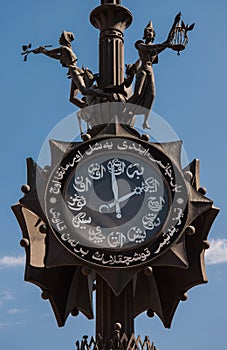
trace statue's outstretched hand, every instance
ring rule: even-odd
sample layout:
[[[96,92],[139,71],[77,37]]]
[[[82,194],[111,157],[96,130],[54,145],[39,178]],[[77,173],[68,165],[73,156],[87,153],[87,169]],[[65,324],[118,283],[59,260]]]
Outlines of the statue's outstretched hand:
[[[45,47],[43,46],[42,46],[38,47],[38,48],[33,50],[33,52],[34,54],[45,53],[46,51]]]
[[[167,47],[172,49],[173,48],[173,44],[170,42],[168,42],[167,45]]]

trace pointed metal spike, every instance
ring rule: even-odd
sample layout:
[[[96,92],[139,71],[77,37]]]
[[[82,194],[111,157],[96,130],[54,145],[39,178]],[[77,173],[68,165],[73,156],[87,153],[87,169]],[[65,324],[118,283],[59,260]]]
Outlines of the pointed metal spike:
[[[152,143],[153,146],[157,148],[161,151],[165,153],[173,162],[181,168],[181,156],[182,146],[183,142],[181,140],[177,141],[164,143]]]
[[[190,182],[193,188],[194,188],[197,192],[200,187],[200,161],[198,159],[194,159],[191,163],[184,168],[183,171],[185,174],[188,171],[192,173],[193,176]]]
[[[184,242],[180,242],[180,243],[173,245],[170,249],[181,262],[183,263],[184,267],[184,268],[188,268],[189,264],[185,247],[185,243]]]
[[[163,322],[163,313],[162,302],[159,290],[159,283],[157,280],[155,275],[153,274],[149,276],[145,276],[143,271],[139,273],[138,272],[137,278],[136,289],[134,295],[134,317],[138,316],[141,313],[149,309],[153,309],[151,310],[156,313],[162,320]]]
[[[152,266],[171,266],[177,268],[184,269],[188,268],[188,261],[186,252],[184,248],[184,241],[182,241],[177,244],[176,244],[172,247],[163,255],[161,257],[157,259],[152,262]]]
[[[59,163],[63,158],[66,153],[71,149],[75,147],[78,147],[76,146],[82,143],[80,143],[74,142],[76,143],[68,142],[64,142],[55,140],[51,140],[49,141],[51,152],[51,166],[53,167]]]
[[[106,282],[110,287],[115,295],[118,296],[119,296],[122,291],[128,283],[138,272],[139,271],[127,271],[127,274],[123,271],[115,269],[114,271],[111,271],[111,275],[108,270],[100,269],[96,269],[96,271]]]
[[[30,187],[31,190],[33,190],[40,184],[42,169],[32,158],[28,158],[26,159],[27,169],[27,183]]]
[[[24,219],[26,223],[27,230],[30,243],[30,259],[29,264],[35,267],[37,267],[41,268],[45,266],[44,264],[44,260],[46,252],[46,244],[45,242],[46,238],[46,234],[41,233],[40,231],[40,227],[45,224],[36,214],[26,208],[22,207],[22,213],[24,217]],[[37,222],[39,222],[38,226]]]

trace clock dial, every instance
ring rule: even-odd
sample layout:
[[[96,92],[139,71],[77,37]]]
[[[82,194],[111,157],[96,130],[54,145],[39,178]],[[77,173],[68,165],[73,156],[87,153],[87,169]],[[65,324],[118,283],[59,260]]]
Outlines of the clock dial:
[[[81,240],[89,246],[93,246],[105,248],[132,248],[139,243],[143,243],[151,239],[161,229],[167,215],[170,201],[170,195],[160,172],[158,168],[149,164],[149,163],[135,155],[128,154],[125,152],[109,153],[98,155],[95,160],[91,159],[87,159],[81,162],[77,169],[71,175],[65,187],[64,197],[66,205],[65,217],[72,223]]]
[[[184,217],[185,203],[187,203],[187,190],[181,175],[177,169],[163,153],[146,142],[137,143],[134,139],[111,138],[107,140],[93,141],[88,142],[68,153],[62,161],[54,170],[49,181],[46,194],[46,211],[49,223],[57,237],[65,247],[80,258],[84,259],[93,264],[101,264],[105,266],[132,266],[156,257],[168,248],[178,237],[178,233],[185,222]]]

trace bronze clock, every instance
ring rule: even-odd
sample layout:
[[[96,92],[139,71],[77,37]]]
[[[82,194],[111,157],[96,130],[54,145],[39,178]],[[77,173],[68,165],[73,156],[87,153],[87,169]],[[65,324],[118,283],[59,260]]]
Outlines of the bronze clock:
[[[91,264],[100,265],[104,267],[129,267],[145,263],[157,257],[169,248],[178,238],[184,226],[187,215],[187,190],[183,176],[171,160],[154,144],[132,138],[114,138],[98,139],[80,144],[69,151],[54,169],[50,177],[45,194],[46,213],[50,226],[54,233],[64,246],[79,258],[84,260]]]

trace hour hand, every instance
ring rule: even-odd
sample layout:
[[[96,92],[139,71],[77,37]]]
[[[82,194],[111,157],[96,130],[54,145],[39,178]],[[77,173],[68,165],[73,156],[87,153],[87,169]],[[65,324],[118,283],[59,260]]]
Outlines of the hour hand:
[[[118,199],[118,204],[127,200],[131,197],[136,194],[136,192],[134,189],[133,191],[123,196]],[[110,209],[111,208],[115,205],[115,202],[113,202],[108,205]]]
[[[123,202],[127,200],[133,196],[135,195],[139,195],[143,193],[144,189],[143,187],[135,187],[133,191],[128,193],[124,195],[118,199],[118,203],[119,203]],[[115,203],[116,202],[111,202],[113,203],[108,204],[108,206],[110,209],[114,207]]]

